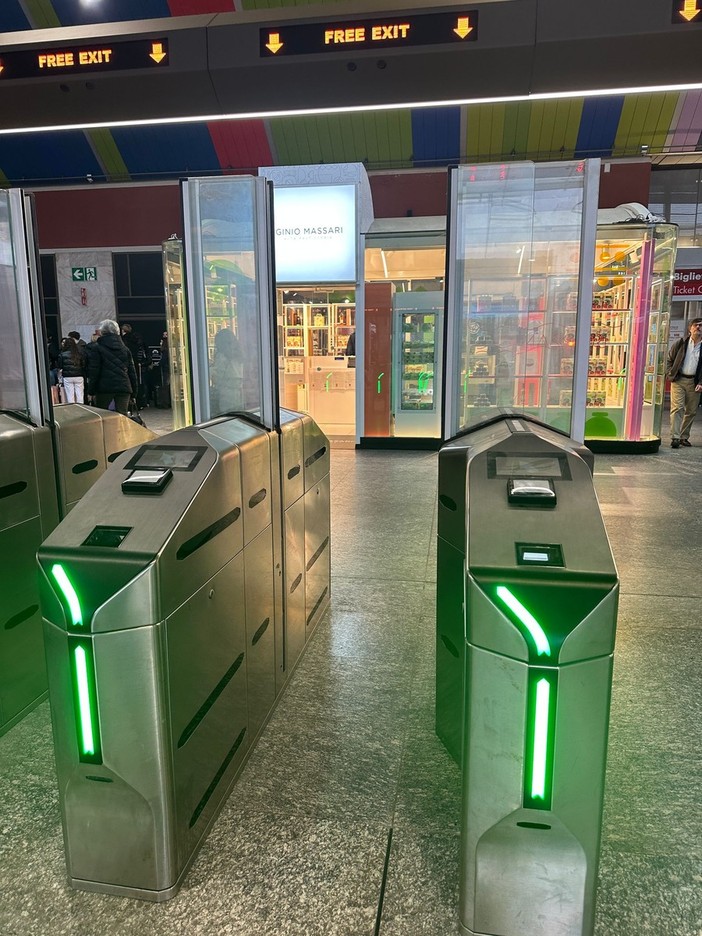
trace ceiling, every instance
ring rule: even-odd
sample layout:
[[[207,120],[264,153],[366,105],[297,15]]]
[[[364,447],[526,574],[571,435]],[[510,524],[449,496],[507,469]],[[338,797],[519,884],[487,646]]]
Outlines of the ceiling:
[[[525,102],[423,108],[363,113],[288,117],[51,133],[13,134],[0,138],[0,184],[32,186],[92,181],[135,181],[175,178],[187,175],[253,170],[260,166],[363,162],[369,170],[437,167],[461,162],[525,159],[540,160],[651,155],[656,160],[689,165],[702,155],[702,90]],[[0,32],[247,10],[302,4],[260,0],[125,0],[1,0],[0,5]]]

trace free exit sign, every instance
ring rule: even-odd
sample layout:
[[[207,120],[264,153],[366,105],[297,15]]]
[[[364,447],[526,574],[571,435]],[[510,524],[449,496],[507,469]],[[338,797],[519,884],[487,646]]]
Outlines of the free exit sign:
[[[381,19],[377,18],[329,22],[322,21],[313,24],[273,26],[260,30],[260,56],[264,57],[320,53],[325,52],[381,49],[436,44],[452,44],[478,41],[478,12],[474,9],[456,13],[440,13],[399,16],[395,15]]]
[[[78,282],[97,281],[97,267],[72,267],[72,280]]]

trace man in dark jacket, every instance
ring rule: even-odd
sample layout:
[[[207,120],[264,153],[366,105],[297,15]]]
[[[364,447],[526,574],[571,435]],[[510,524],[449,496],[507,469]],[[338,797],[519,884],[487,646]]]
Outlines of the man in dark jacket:
[[[689,439],[691,427],[699,406],[702,389],[702,319],[692,319],[689,325],[688,336],[684,339],[679,339],[672,344],[668,354],[667,375],[671,382],[670,391],[670,408],[671,448],[691,447]]]
[[[116,321],[106,320],[99,325],[100,336],[94,343],[88,358],[88,392],[95,397],[96,406],[108,410],[110,402],[114,400],[116,411],[127,416],[130,397],[137,394],[137,378],[132,356],[120,337],[120,330]]]

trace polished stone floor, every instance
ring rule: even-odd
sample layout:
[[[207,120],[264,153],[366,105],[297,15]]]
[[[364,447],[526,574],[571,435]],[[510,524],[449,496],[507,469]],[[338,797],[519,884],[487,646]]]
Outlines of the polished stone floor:
[[[163,905],[72,891],[66,884],[47,703],[42,705],[0,741],[0,935],[5,936],[174,936],[452,936],[457,933],[460,774],[434,734],[434,650],[436,454],[363,452],[332,449],[333,589],[331,610],[319,626],[283,698],[177,897]],[[702,477],[702,419],[693,432],[694,447],[647,456],[597,456],[595,482],[622,582],[612,705],[596,936],[699,936],[702,932],[702,611],[702,515],[694,486]]]

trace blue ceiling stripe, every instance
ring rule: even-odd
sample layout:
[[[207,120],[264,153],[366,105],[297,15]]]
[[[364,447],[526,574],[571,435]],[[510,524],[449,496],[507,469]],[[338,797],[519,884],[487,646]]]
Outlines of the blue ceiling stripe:
[[[0,3],[0,32],[5,32],[31,29],[31,25],[20,5],[19,0],[3,0]]]
[[[604,157],[611,155],[615,140],[624,102],[624,96],[613,96],[604,98],[587,98],[584,103],[575,151],[575,158]]]
[[[170,17],[170,11],[167,0],[103,0],[99,3],[84,4],[73,0],[51,0],[52,5],[63,26],[103,23]]]
[[[220,163],[210,134],[205,124],[199,124],[125,128],[116,128],[112,130],[113,137],[132,177],[157,176],[164,173],[185,174],[220,170]]]
[[[84,180],[89,173],[96,180],[105,179],[104,173],[83,133],[79,131],[66,131],[59,133],[40,133],[9,135],[0,137],[0,168],[12,183],[19,183],[47,181]]]
[[[414,166],[432,165],[458,161],[460,157],[460,107],[445,107],[413,110],[411,115],[412,121],[413,158]]]

